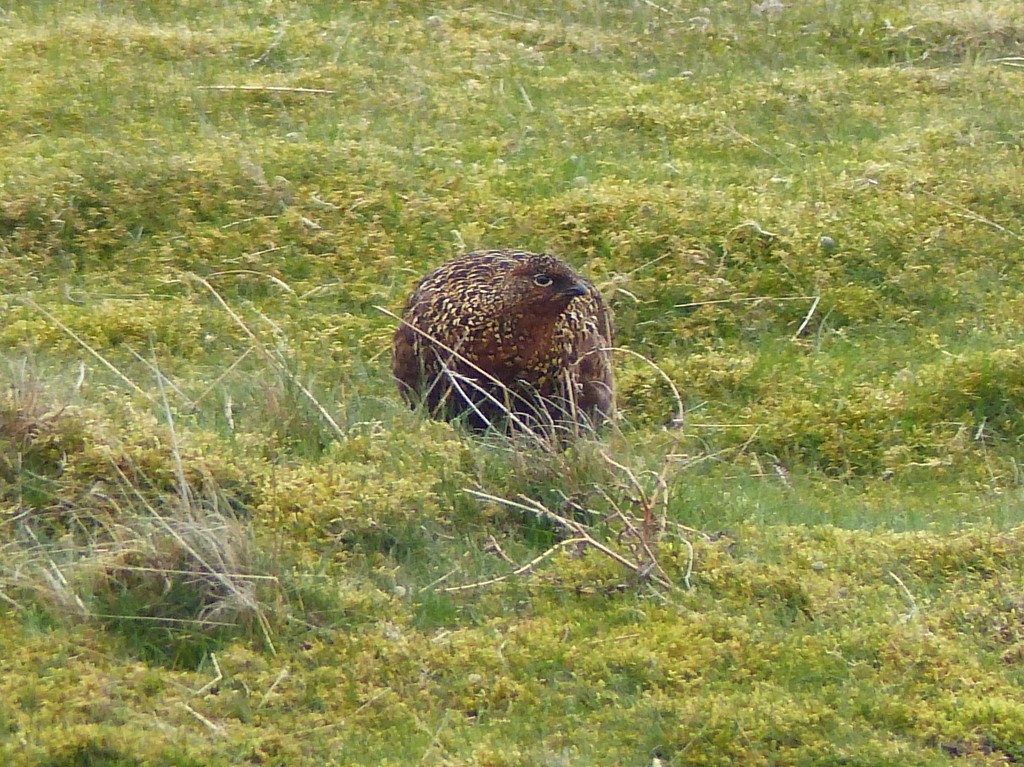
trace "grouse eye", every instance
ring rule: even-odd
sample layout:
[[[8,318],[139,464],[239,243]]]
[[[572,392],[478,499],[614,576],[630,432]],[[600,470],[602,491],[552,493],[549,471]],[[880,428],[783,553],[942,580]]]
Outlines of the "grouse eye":
[[[542,273],[536,275],[533,279],[534,284],[540,287],[548,287],[552,285],[553,281],[551,277],[546,274]]]

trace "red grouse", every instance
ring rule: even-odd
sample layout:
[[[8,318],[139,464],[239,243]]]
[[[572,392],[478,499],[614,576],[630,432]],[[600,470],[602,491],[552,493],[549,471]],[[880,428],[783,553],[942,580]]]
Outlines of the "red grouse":
[[[614,406],[614,384],[611,360],[613,329],[611,312],[594,286],[565,263],[549,255],[510,250],[475,252],[445,263],[421,280],[409,300],[393,342],[393,372],[403,397],[414,406],[424,404],[432,416],[449,420],[464,419],[473,427],[542,431],[573,425],[598,424],[610,416]]]

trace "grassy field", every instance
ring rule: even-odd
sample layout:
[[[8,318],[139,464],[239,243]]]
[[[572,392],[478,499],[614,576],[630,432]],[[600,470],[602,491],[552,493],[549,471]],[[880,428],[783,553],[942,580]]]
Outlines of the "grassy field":
[[[285,765],[1000,765],[1024,761],[1024,5],[1016,0],[714,2],[591,0],[534,2],[37,2],[0,2],[0,764],[18,767]],[[402,406],[388,368],[394,317],[420,274],[467,250],[504,245],[557,252],[594,280],[616,311],[619,420],[565,451],[434,423]]]

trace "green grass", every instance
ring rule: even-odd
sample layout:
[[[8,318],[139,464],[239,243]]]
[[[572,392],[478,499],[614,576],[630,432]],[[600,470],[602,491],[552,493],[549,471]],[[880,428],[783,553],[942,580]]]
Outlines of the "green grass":
[[[754,4],[564,0],[544,3],[6,3],[0,12],[0,763],[16,765],[653,765],[1004,764],[1023,759],[1021,588],[1024,404],[1023,10],[1011,0]],[[562,451],[472,434],[405,410],[389,377],[391,318],[423,272],[466,249],[504,245],[560,253],[598,283],[617,314],[620,419],[603,433]]]

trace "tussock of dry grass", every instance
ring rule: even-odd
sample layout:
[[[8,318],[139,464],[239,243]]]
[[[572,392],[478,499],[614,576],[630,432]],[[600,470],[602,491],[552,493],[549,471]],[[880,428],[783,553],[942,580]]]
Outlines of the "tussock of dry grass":
[[[188,636],[223,630],[261,636],[271,653],[273,645],[264,594],[275,592],[275,577],[257,572],[251,532],[217,482],[200,464],[185,466],[173,440],[162,457],[156,445],[137,457],[138,446],[126,446],[94,420],[96,413],[59,403],[46,385],[23,370],[0,400],[0,442],[4,472],[2,556],[4,564],[0,577],[5,602],[20,613],[44,610],[52,621],[65,619],[121,626],[122,632],[135,621],[143,624],[139,634],[166,632]],[[143,462],[156,460],[162,473],[173,467],[175,477],[149,474]],[[156,646],[151,650],[158,659],[163,652]]]

